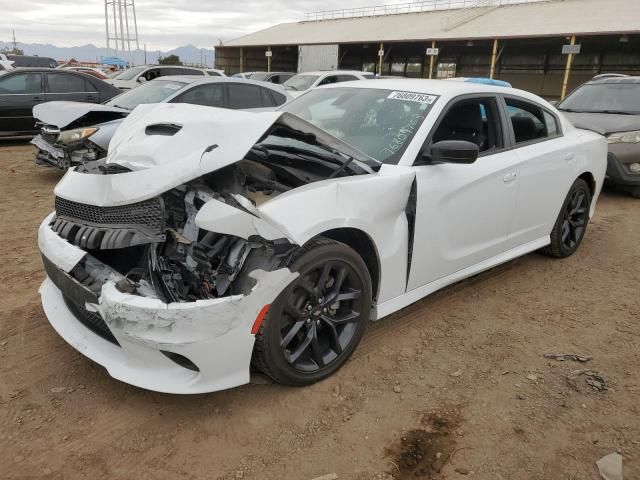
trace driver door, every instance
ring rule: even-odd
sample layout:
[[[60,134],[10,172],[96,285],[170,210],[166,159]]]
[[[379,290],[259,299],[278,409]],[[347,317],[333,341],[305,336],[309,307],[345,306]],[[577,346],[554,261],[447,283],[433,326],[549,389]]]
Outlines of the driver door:
[[[433,143],[443,140],[465,140],[478,144],[481,154],[474,164],[456,164],[450,163],[416,165],[416,204],[414,237],[407,291],[417,288],[452,275],[499,255],[507,250],[510,228],[515,212],[519,180],[518,159],[515,153],[505,147],[508,143],[503,115],[496,98],[490,94],[479,97],[467,96],[451,103],[437,122],[426,144],[426,153]]]

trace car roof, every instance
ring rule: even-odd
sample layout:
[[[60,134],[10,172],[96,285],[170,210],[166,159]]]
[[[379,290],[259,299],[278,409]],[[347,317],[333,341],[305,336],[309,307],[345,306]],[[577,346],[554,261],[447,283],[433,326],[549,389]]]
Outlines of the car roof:
[[[369,72],[366,72],[354,70],[321,70],[317,71],[300,72],[299,75],[324,75],[345,74],[352,74],[369,75],[373,75]]]
[[[489,85],[467,82],[456,82],[444,80],[414,79],[386,79],[382,78],[374,82],[367,80],[363,80],[343,82],[317,87],[322,89],[327,88],[342,88],[346,87],[404,91],[411,92],[448,97],[454,97],[465,94],[485,93],[496,94],[513,94],[523,98],[538,102],[546,102],[540,97],[529,92],[508,87]]]
[[[215,76],[216,77],[204,76],[172,75],[167,76],[163,76],[153,80],[150,82],[163,81],[176,81],[188,84],[227,83],[235,83],[243,85],[247,85],[248,84],[271,89],[287,96],[288,94],[281,85],[272,84],[260,81],[256,81],[248,79],[239,79],[239,78]]]
[[[623,77],[608,77],[595,79],[586,83],[590,84],[633,84],[640,83],[640,76],[625,76]]]

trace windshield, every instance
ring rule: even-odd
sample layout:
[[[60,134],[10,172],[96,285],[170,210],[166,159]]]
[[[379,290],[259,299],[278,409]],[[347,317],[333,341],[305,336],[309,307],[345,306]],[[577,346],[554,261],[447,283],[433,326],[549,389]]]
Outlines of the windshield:
[[[578,112],[599,113],[611,113],[640,114],[640,83],[596,83],[594,84],[586,84],[580,87],[562,102],[558,107],[561,110]]]
[[[341,140],[353,146],[382,163],[397,164],[414,137],[438,96],[411,92],[345,87],[313,90],[283,106],[280,110],[292,113],[306,120]]]
[[[284,87],[288,90],[301,91],[308,90],[319,77],[319,75],[308,75],[303,74],[299,75],[295,75],[284,83]]]
[[[113,98],[109,101],[105,103],[105,105],[132,110],[140,104],[147,104],[160,103],[184,87],[186,83],[176,81],[160,80],[155,80],[144,84],[137,88],[128,91]]]
[[[115,79],[128,81],[126,80],[131,80],[136,77],[144,71],[147,68],[143,66],[141,67],[135,67],[124,71],[114,77]]]

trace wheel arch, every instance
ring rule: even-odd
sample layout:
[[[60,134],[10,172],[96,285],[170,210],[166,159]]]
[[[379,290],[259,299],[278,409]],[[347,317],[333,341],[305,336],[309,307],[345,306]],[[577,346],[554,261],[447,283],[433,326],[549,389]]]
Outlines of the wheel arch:
[[[376,303],[380,287],[381,275],[381,268],[379,254],[374,242],[372,238],[366,233],[360,229],[349,227],[337,228],[325,231],[317,235],[335,240],[345,244],[352,248],[364,261],[370,274],[372,287],[373,288],[372,295],[373,302]]]
[[[581,179],[585,181],[589,187],[591,198],[593,198],[596,192],[596,183],[594,175],[589,171],[586,171],[579,175],[578,179]]]

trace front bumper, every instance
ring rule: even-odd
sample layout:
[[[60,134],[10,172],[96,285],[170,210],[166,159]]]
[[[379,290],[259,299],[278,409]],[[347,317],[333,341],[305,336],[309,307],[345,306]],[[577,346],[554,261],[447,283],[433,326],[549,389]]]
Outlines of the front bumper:
[[[141,388],[168,393],[188,394],[218,391],[248,383],[254,336],[250,333],[253,323],[264,306],[273,302],[277,296],[297,275],[285,268],[271,272],[255,271],[250,275],[258,281],[250,294],[186,303],[166,304],[157,299],[123,293],[117,290],[113,281],[108,281],[103,285],[97,303],[86,303],[81,307],[102,319],[116,342],[111,342],[81,321],[65,302],[65,297],[79,298],[66,291],[75,286],[68,284],[70,271],[85,257],[86,253],[57,236],[49,226],[53,217],[51,214],[40,226],[38,240],[43,257],[60,270],[67,283],[58,279],[59,275],[50,275],[41,286],[40,291],[44,311],[49,321],[60,336],[81,353],[105,367],[112,377]],[[170,359],[171,354],[177,354],[187,359],[199,369],[195,371]]]
[[[629,145],[625,144],[620,145],[610,145],[607,160],[607,181],[612,184],[620,186],[626,186],[633,187],[640,186],[640,174],[632,174],[628,167],[632,163],[640,162],[640,146],[633,144]]]

